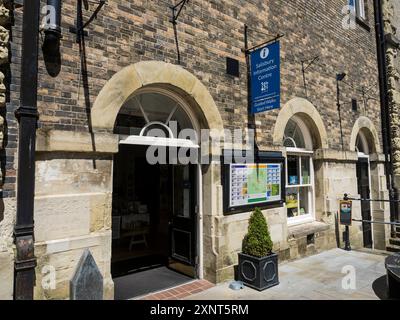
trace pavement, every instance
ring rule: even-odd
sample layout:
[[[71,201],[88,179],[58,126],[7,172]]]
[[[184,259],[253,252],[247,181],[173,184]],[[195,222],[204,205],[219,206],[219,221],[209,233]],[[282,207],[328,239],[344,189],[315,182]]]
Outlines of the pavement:
[[[240,290],[236,291],[229,288],[230,282],[224,283],[202,292],[184,299],[193,300],[372,300],[387,299],[386,292],[386,272],[384,262],[386,254],[361,251],[352,251],[348,252],[341,249],[333,249],[313,256],[285,263],[279,264],[279,285],[261,292],[246,287]]]

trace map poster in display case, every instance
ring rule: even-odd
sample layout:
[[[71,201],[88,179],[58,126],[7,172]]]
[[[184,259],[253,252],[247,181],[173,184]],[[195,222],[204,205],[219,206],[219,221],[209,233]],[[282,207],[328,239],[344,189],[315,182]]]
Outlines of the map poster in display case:
[[[280,164],[259,164],[258,166],[255,164],[230,164],[230,207],[234,207],[278,201],[281,199],[281,168]]]
[[[265,160],[257,164],[247,164],[233,163],[225,166],[224,173],[224,209],[225,213],[235,213],[248,211],[255,207],[262,208],[273,205],[282,205],[285,199],[284,190],[284,162],[279,159]]]

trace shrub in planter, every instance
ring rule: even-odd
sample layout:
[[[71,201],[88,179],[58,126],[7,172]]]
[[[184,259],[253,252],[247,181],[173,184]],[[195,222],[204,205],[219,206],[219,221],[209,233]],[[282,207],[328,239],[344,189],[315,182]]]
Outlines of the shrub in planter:
[[[261,291],[279,284],[278,271],[278,256],[272,252],[273,243],[271,239],[266,219],[259,208],[256,208],[252,214],[249,223],[248,232],[243,241],[242,248],[243,253],[239,253],[239,275],[240,279],[246,285],[257,290]]]

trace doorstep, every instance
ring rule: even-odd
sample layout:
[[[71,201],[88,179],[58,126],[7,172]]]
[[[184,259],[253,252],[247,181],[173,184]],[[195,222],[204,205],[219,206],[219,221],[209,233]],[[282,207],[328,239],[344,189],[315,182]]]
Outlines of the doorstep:
[[[165,290],[139,297],[134,300],[178,300],[186,298],[194,294],[202,292],[215,286],[215,285],[205,280],[194,280],[192,282]]]

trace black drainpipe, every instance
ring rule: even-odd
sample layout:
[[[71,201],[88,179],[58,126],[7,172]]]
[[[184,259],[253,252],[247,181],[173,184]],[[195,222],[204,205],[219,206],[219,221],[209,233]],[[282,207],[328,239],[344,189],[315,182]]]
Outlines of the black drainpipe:
[[[390,216],[392,222],[398,219],[398,201],[399,197],[398,190],[394,183],[393,158],[393,154],[390,125],[390,120],[388,96],[388,88],[386,56],[386,47],[384,29],[382,1],[380,0],[374,0],[375,27],[376,31],[377,54],[378,62],[381,111],[382,125],[382,132],[383,146],[385,157],[385,169],[387,184],[387,188],[390,194],[390,200],[396,200],[390,202]],[[392,226],[392,235],[394,231],[394,226]]]
[[[36,259],[34,252],[34,200],[35,178],[35,148],[37,121],[38,120],[37,103],[38,57],[40,6],[40,0],[24,0],[23,15],[22,40],[21,79],[20,94],[20,106],[16,111],[15,115],[19,122],[18,157],[17,192],[17,201],[16,222],[14,230],[14,235],[16,250],[14,277],[14,300],[32,300],[34,291]]]
[[[53,7],[54,9],[55,15],[54,23],[55,24],[47,23],[44,29],[48,42],[49,40],[58,41],[61,37],[61,0],[47,0],[47,5]]]

